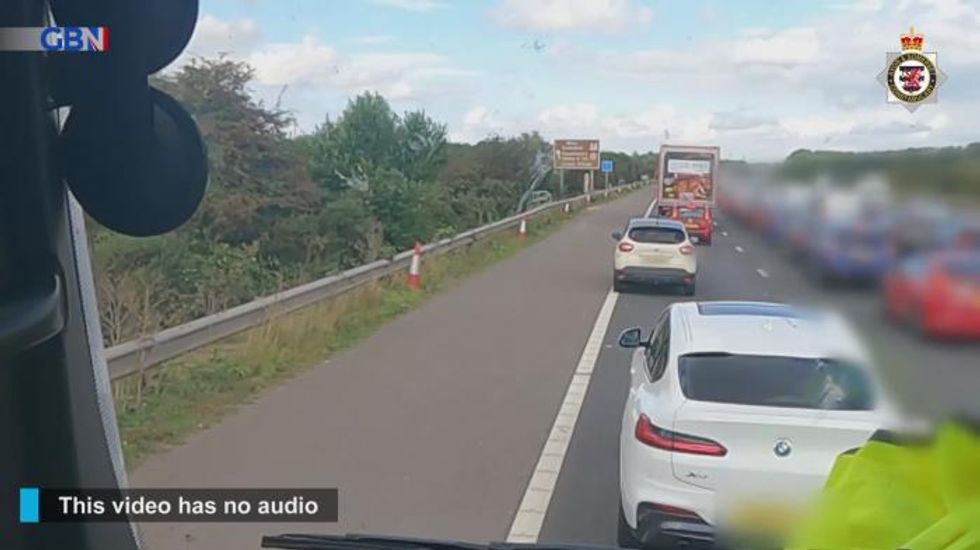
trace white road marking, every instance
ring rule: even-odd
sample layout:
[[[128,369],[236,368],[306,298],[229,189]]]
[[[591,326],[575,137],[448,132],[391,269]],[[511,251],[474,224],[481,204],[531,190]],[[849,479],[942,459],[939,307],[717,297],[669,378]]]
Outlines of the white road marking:
[[[765,270],[760,268],[756,270],[756,271],[759,276],[763,278],[769,278],[770,276],[768,272]]]
[[[655,207],[656,203],[656,199],[655,199],[653,200],[652,200],[649,206],[646,210],[644,216],[645,217],[650,217],[652,212]]]
[[[610,290],[598,314],[562,403],[519,506],[506,540],[513,543],[533,543],[537,542],[554,490],[596,362],[619,296],[617,292]]]
[[[726,237],[728,236],[728,232],[726,231],[722,231],[722,235]]]
[[[740,246],[735,246],[735,248],[736,252],[741,253],[745,252],[744,251],[744,248]]]

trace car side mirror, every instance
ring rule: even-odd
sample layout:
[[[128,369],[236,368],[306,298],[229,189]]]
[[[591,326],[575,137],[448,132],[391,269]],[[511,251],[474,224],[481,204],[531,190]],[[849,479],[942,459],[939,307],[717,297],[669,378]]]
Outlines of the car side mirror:
[[[618,241],[622,239],[624,234],[620,231],[615,231],[613,232],[612,232],[611,236],[613,240]]]
[[[625,330],[620,334],[618,343],[620,347],[627,348],[631,348],[646,347],[646,343],[642,342],[642,333],[641,329],[637,327],[633,327]]]

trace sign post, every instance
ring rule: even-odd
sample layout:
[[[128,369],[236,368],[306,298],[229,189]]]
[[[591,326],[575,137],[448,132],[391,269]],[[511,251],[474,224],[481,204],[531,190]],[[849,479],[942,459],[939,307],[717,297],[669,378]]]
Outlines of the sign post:
[[[613,171],[614,167],[614,162],[611,160],[601,160],[601,171],[604,175],[605,179],[605,188],[608,189],[609,187],[609,174]]]
[[[585,193],[591,192],[593,171],[600,167],[600,149],[598,140],[581,139],[577,140],[567,140],[561,139],[554,142],[553,151],[553,168],[559,171],[559,181],[560,193],[564,194],[564,170],[583,170],[587,171],[583,178],[583,189]]]

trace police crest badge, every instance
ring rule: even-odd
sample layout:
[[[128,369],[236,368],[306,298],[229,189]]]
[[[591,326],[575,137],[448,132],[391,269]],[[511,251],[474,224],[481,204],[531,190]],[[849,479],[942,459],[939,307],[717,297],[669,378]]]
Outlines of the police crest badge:
[[[886,68],[878,75],[878,79],[886,89],[888,102],[901,104],[912,113],[922,104],[935,103],[937,98],[937,90],[947,77],[938,67],[937,52],[923,52],[924,36],[916,33],[913,26],[907,34],[900,35],[901,52],[886,52]]]

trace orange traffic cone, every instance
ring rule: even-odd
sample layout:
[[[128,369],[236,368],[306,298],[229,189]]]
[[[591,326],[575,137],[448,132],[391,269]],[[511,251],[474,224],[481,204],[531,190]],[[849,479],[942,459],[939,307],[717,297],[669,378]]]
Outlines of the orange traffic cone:
[[[518,232],[518,239],[522,240],[526,238],[527,232],[527,228],[526,219],[522,218],[519,225]]]
[[[409,273],[407,283],[409,288],[414,289],[419,289],[421,284],[420,275],[421,251],[421,246],[419,242],[415,242],[413,253],[409,269]]]

